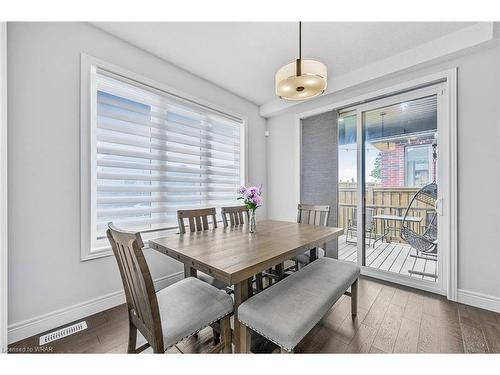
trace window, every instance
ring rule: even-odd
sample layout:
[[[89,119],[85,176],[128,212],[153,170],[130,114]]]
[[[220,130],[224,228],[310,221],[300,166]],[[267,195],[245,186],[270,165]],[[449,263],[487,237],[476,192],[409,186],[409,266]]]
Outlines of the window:
[[[82,180],[82,189],[84,184],[90,189],[88,203],[89,208],[87,234],[91,241],[82,241],[82,258],[87,259],[109,254],[110,250],[106,235],[107,223],[111,221],[121,228],[143,232],[145,239],[159,236],[164,231],[177,227],[176,210],[183,208],[217,207],[236,204],[236,190],[243,182],[243,121],[233,116],[110,72],[99,67],[90,65],[89,81],[90,100],[88,121],[90,149],[88,157],[82,157],[82,162],[88,166],[88,178]],[[82,150],[87,146],[82,143]]]
[[[432,155],[431,144],[424,144],[426,145],[408,146],[405,148],[406,156],[406,166],[405,170],[406,174],[406,186],[413,187],[413,186],[420,187],[425,185],[431,182],[431,169],[430,162]]]

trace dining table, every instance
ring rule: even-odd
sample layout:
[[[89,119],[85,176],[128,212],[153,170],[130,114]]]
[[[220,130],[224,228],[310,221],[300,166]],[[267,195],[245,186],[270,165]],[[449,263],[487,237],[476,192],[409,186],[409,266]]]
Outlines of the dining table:
[[[237,318],[238,306],[250,297],[253,293],[252,282],[254,276],[271,268],[279,265],[301,253],[313,251],[343,234],[343,228],[328,227],[284,221],[270,220],[257,221],[257,229],[254,233],[250,233],[248,225],[241,225],[215,228],[198,232],[191,232],[158,238],[149,241],[149,247],[184,264],[184,277],[196,277],[198,271],[202,272],[233,287],[234,291],[234,317],[233,342],[235,353],[244,352],[249,345],[250,337],[248,330],[242,329]]]

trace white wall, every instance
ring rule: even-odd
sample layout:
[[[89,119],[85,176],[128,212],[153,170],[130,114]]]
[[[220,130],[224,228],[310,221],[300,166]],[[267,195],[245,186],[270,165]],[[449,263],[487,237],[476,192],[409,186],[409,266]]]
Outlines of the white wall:
[[[207,81],[186,72],[89,25],[81,23],[8,23],[8,87],[9,251],[9,342],[93,312],[122,300],[116,294],[122,287],[114,257],[110,257],[80,262],[80,206],[79,199],[80,153],[79,146],[80,116],[80,52],[86,53],[247,117],[249,121],[249,182],[267,185],[266,174],[265,120],[259,116],[257,106]],[[147,258],[154,278],[160,278],[181,271],[181,264],[148,250]],[[260,217],[266,217],[266,206],[259,210]]]
[[[295,118],[298,113],[341,101],[385,87],[458,66],[458,224],[459,228],[458,243],[458,288],[466,292],[471,292],[472,298],[484,298],[484,307],[488,306],[488,301],[500,308],[500,118],[500,45],[495,41],[479,48],[471,49],[445,61],[415,68],[402,73],[360,85],[354,88],[337,92],[296,106],[278,116],[268,119],[268,176],[269,194],[268,215],[270,219],[294,220],[298,193],[296,170],[293,165],[297,152],[295,136]],[[283,168],[284,159],[291,167]]]

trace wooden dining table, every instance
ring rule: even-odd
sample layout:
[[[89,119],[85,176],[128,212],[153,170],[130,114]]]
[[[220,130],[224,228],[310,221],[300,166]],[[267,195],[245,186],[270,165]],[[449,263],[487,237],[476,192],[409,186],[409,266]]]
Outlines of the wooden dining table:
[[[228,227],[216,228],[199,232],[193,232],[149,240],[149,247],[184,263],[185,277],[196,276],[198,271],[205,273],[229,285],[234,285],[234,322],[233,343],[237,354],[248,347],[250,338],[248,330],[242,329],[237,318],[237,312],[238,306],[250,297],[253,276],[270,268],[279,265],[299,254],[316,248],[339,237],[343,232],[343,228],[326,227],[282,221],[266,220],[257,222],[257,229],[256,233],[250,233],[247,225]]]

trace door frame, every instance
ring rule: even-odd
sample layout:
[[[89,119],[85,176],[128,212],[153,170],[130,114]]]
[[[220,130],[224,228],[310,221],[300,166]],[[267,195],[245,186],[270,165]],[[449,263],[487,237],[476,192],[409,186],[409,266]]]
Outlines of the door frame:
[[[360,271],[364,275],[444,295],[450,300],[457,301],[457,235],[457,96],[457,67],[450,69],[421,77],[416,79],[341,101],[296,114],[295,123],[295,135],[296,145],[295,164],[295,174],[297,199],[300,203],[301,155],[301,124],[303,119],[333,110],[345,111],[352,107],[369,105],[369,102],[382,101],[389,97],[425,89],[437,84],[442,84],[442,91],[438,97],[440,103],[438,111],[438,122],[443,124],[439,134],[440,140],[446,140],[446,142],[441,141],[440,148],[441,159],[447,159],[448,169],[440,172],[440,189],[447,198],[442,201],[442,211],[448,213],[446,222],[442,223],[440,229],[443,243],[449,243],[446,253],[442,253],[442,261],[438,263],[440,268],[441,281],[441,285],[425,280],[415,280],[411,278],[373,269],[363,266]],[[359,168],[360,158],[358,154],[358,174],[362,172]],[[362,183],[358,180],[358,189],[361,190]],[[358,223],[363,223],[362,219],[358,216]],[[358,215],[362,215],[362,211],[358,209]],[[360,129],[358,125],[358,140]],[[358,153],[362,151],[358,149]]]
[[[443,112],[444,105],[443,100],[446,90],[445,81],[428,87],[412,90],[408,92],[391,96],[356,106],[357,134],[357,181],[358,179],[357,190],[358,233],[364,233],[364,220],[365,174],[364,151],[365,143],[364,134],[363,113],[399,103],[435,95],[437,102],[437,129],[439,142],[439,154],[443,151],[445,156],[448,148],[449,138],[439,136],[446,131],[446,119]],[[438,250],[438,275],[437,283],[429,280],[411,280],[411,286],[418,286],[422,289],[441,294],[446,295],[446,284],[448,269],[442,266],[446,263],[448,253]],[[358,253],[358,263],[364,270],[366,274],[370,274],[375,277],[386,279],[391,276],[391,281],[409,285],[408,281],[409,277],[391,272],[365,266],[365,235],[357,241]],[[446,170],[449,170],[449,158],[442,158],[438,157],[437,165],[439,178],[438,189],[439,194],[438,201],[445,202],[448,197],[447,189],[449,185]],[[438,241],[441,249],[449,249],[449,239],[447,234],[449,215],[438,215]],[[444,212],[443,207],[440,212]]]
[[[8,217],[7,176],[7,22],[0,22],[0,352],[7,352],[8,348],[8,339],[7,335],[8,329],[8,239]]]

